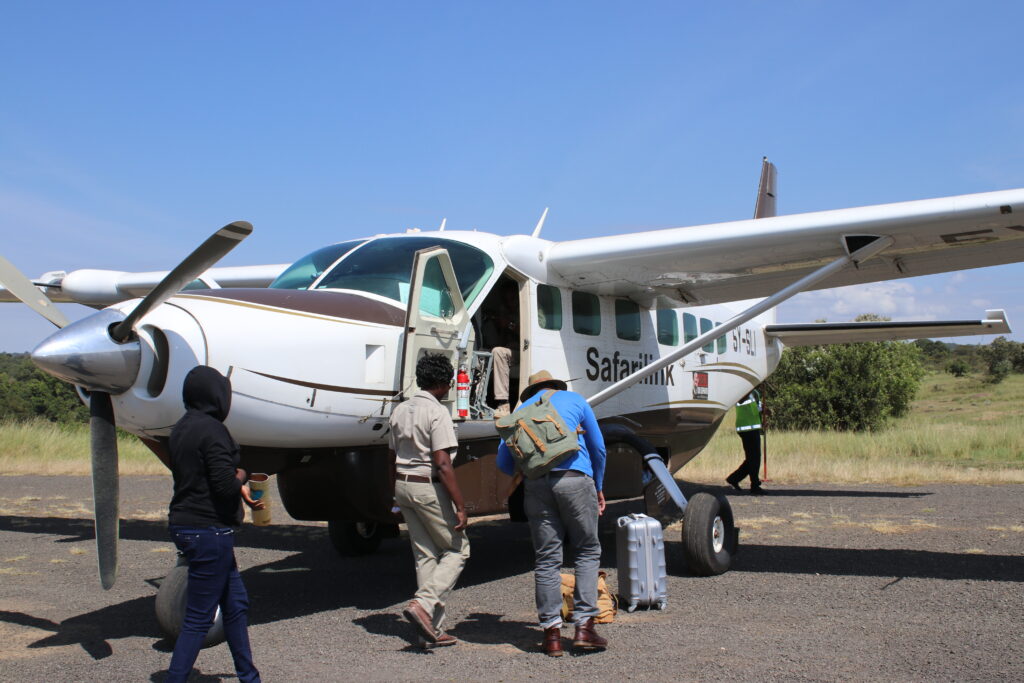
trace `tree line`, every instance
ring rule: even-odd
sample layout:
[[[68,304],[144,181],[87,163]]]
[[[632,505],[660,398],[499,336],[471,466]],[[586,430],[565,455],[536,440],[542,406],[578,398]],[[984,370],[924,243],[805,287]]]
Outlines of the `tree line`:
[[[73,386],[44,373],[32,364],[27,354],[0,353],[0,421],[40,419],[63,423],[88,423],[89,410],[80,400]]]

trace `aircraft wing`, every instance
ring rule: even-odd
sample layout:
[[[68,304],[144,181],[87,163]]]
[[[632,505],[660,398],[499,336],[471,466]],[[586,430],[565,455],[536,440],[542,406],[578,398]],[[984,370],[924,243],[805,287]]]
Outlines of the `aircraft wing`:
[[[645,299],[662,295],[684,303],[703,304],[752,299],[772,294],[823,265],[862,246],[870,236],[891,236],[895,242],[876,257],[840,272],[810,289],[821,289],[1024,261],[1024,189],[747,220],[552,243],[544,257],[549,269],[579,290]]]
[[[856,342],[998,334],[1007,334],[1011,332],[1004,310],[987,310],[983,320],[884,322],[873,321],[841,323],[774,324],[765,326],[765,333],[768,338],[778,338],[787,346],[804,346]]]
[[[67,273],[60,271],[47,273],[33,281],[52,301],[60,303],[77,303],[93,306],[105,306],[129,299],[146,296],[170,271],[134,272],[88,269],[82,269]],[[211,268],[183,289],[229,287],[267,287],[289,264],[248,266]],[[4,288],[0,286],[0,302],[17,302],[17,298]]]

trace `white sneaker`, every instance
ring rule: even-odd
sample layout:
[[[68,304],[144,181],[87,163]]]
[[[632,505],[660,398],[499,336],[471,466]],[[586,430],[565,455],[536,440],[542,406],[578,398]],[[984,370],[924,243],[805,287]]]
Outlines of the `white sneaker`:
[[[508,402],[501,402],[494,410],[493,416],[495,420],[496,420],[509,415],[510,413],[510,407]]]

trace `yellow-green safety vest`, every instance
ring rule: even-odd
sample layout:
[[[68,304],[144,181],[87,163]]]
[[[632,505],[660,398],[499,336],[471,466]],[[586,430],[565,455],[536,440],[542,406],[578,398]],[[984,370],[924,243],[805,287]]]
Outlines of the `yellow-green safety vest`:
[[[753,430],[762,428],[760,409],[760,393],[754,390],[747,398],[736,405],[736,431],[740,432]]]

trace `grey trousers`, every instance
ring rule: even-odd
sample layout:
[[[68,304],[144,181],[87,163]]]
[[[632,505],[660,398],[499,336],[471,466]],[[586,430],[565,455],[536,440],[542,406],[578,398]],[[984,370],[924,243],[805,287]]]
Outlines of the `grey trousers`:
[[[407,526],[415,558],[418,589],[414,597],[428,614],[432,616],[433,625],[439,632],[442,628],[446,617],[445,603],[470,555],[469,541],[464,531],[454,531],[457,520],[454,508],[446,489],[439,483],[417,483],[398,480],[395,489],[395,498],[400,507]]]
[[[540,628],[546,628],[562,625],[561,612],[562,599],[560,574],[563,561],[563,546],[567,541],[575,556],[574,617],[578,623],[597,615],[597,587],[601,550],[598,534],[598,508],[596,488],[593,479],[588,476],[566,476],[557,472],[540,478],[525,481],[525,509],[529,522],[535,553],[535,592]]]

